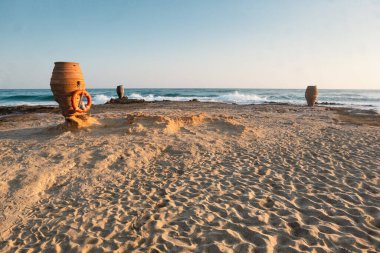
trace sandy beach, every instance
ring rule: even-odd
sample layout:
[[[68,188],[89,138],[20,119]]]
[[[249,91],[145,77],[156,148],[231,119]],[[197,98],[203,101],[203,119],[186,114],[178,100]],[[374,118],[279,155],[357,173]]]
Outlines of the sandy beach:
[[[100,123],[79,131],[66,131],[60,126],[64,120],[57,108],[31,107],[1,109],[0,126],[0,252],[6,252],[136,252],[378,252],[380,248],[380,116],[374,113],[324,107],[309,108],[304,106],[271,104],[265,105],[232,105],[217,103],[183,102],[157,102],[123,105],[99,105],[91,108],[91,114]]]

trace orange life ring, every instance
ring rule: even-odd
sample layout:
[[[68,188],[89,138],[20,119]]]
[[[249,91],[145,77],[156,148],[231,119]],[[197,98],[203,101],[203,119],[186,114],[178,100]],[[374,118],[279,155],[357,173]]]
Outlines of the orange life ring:
[[[84,113],[88,111],[90,108],[92,104],[92,99],[90,95],[87,91],[83,90],[78,90],[76,91],[75,91],[71,98],[72,106],[75,111],[76,112],[80,113]],[[81,101],[83,96],[85,96],[87,99],[87,103],[84,109],[80,108],[80,104],[78,104],[78,101]]]

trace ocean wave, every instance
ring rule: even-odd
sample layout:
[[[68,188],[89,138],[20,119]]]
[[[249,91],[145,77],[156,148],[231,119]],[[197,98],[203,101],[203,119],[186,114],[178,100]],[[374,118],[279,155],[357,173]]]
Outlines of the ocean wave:
[[[109,100],[114,97],[112,97],[102,94],[97,94],[96,96],[95,94],[92,100],[92,103],[95,104],[104,104],[109,101]]]
[[[194,99],[204,102],[214,102],[244,104],[260,104],[268,102],[291,103],[289,104],[305,105],[304,90],[246,89],[152,89],[125,89],[127,97],[135,99],[143,99],[147,101],[160,101],[164,100],[177,101],[188,101]],[[358,91],[344,90],[321,90],[317,102],[332,102],[339,103],[343,106],[374,109],[379,111],[380,105],[380,90],[369,91],[367,90]],[[0,90],[0,106],[29,105],[57,105],[50,89],[36,90]],[[112,98],[116,98],[116,93],[114,89],[88,89],[93,98],[93,104],[104,104]]]
[[[32,106],[40,105],[53,106],[58,106],[58,103],[54,101],[46,101],[42,102],[38,101],[33,102],[27,101],[9,101],[7,102],[2,102],[1,101],[0,106],[19,106],[23,105]]]
[[[163,96],[151,94],[145,95],[145,96],[138,93],[133,93],[127,96],[132,99],[143,99],[147,101],[161,101],[165,100],[176,101],[187,101],[191,99],[196,99],[204,101],[209,98],[205,97],[201,97],[185,96],[174,96],[176,97],[168,96]]]
[[[196,99],[200,101],[207,102],[214,102],[235,103],[239,104],[256,103],[262,103],[268,100],[266,96],[259,96],[255,94],[243,94],[237,91],[233,92],[216,96],[174,96],[176,97],[168,96],[163,96],[151,94],[146,95],[142,95],[139,93],[132,93],[127,97],[134,99],[143,99],[147,101],[160,101],[164,100],[177,101],[188,101],[192,99]]]
[[[261,97],[255,94],[243,94],[237,91],[234,91],[236,92],[225,94],[226,95],[221,95],[216,98],[217,100],[221,100],[221,102],[227,102],[240,103],[247,104],[245,103],[263,102],[267,101],[267,97],[263,96]]]
[[[11,96],[6,96],[0,97],[0,100],[7,101],[54,101],[54,99],[53,95],[9,95]]]

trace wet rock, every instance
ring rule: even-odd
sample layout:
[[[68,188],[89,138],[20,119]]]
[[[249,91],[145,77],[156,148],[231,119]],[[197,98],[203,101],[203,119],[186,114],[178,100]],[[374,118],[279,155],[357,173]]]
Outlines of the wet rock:
[[[138,103],[142,103],[146,101],[143,99],[130,99],[126,96],[123,96],[125,97],[115,99],[111,98],[111,100],[105,103],[108,104],[125,104]]]

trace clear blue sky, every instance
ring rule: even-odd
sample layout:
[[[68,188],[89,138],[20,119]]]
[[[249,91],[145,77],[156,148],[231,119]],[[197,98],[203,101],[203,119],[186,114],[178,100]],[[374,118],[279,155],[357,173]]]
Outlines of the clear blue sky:
[[[380,88],[380,0],[203,0],[163,0],[105,1],[0,0],[0,88],[48,88],[54,61],[80,61],[88,88],[113,87],[118,84],[136,88],[153,87],[221,87],[264,88],[303,88],[307,85],[316,84],[321,88]]]

